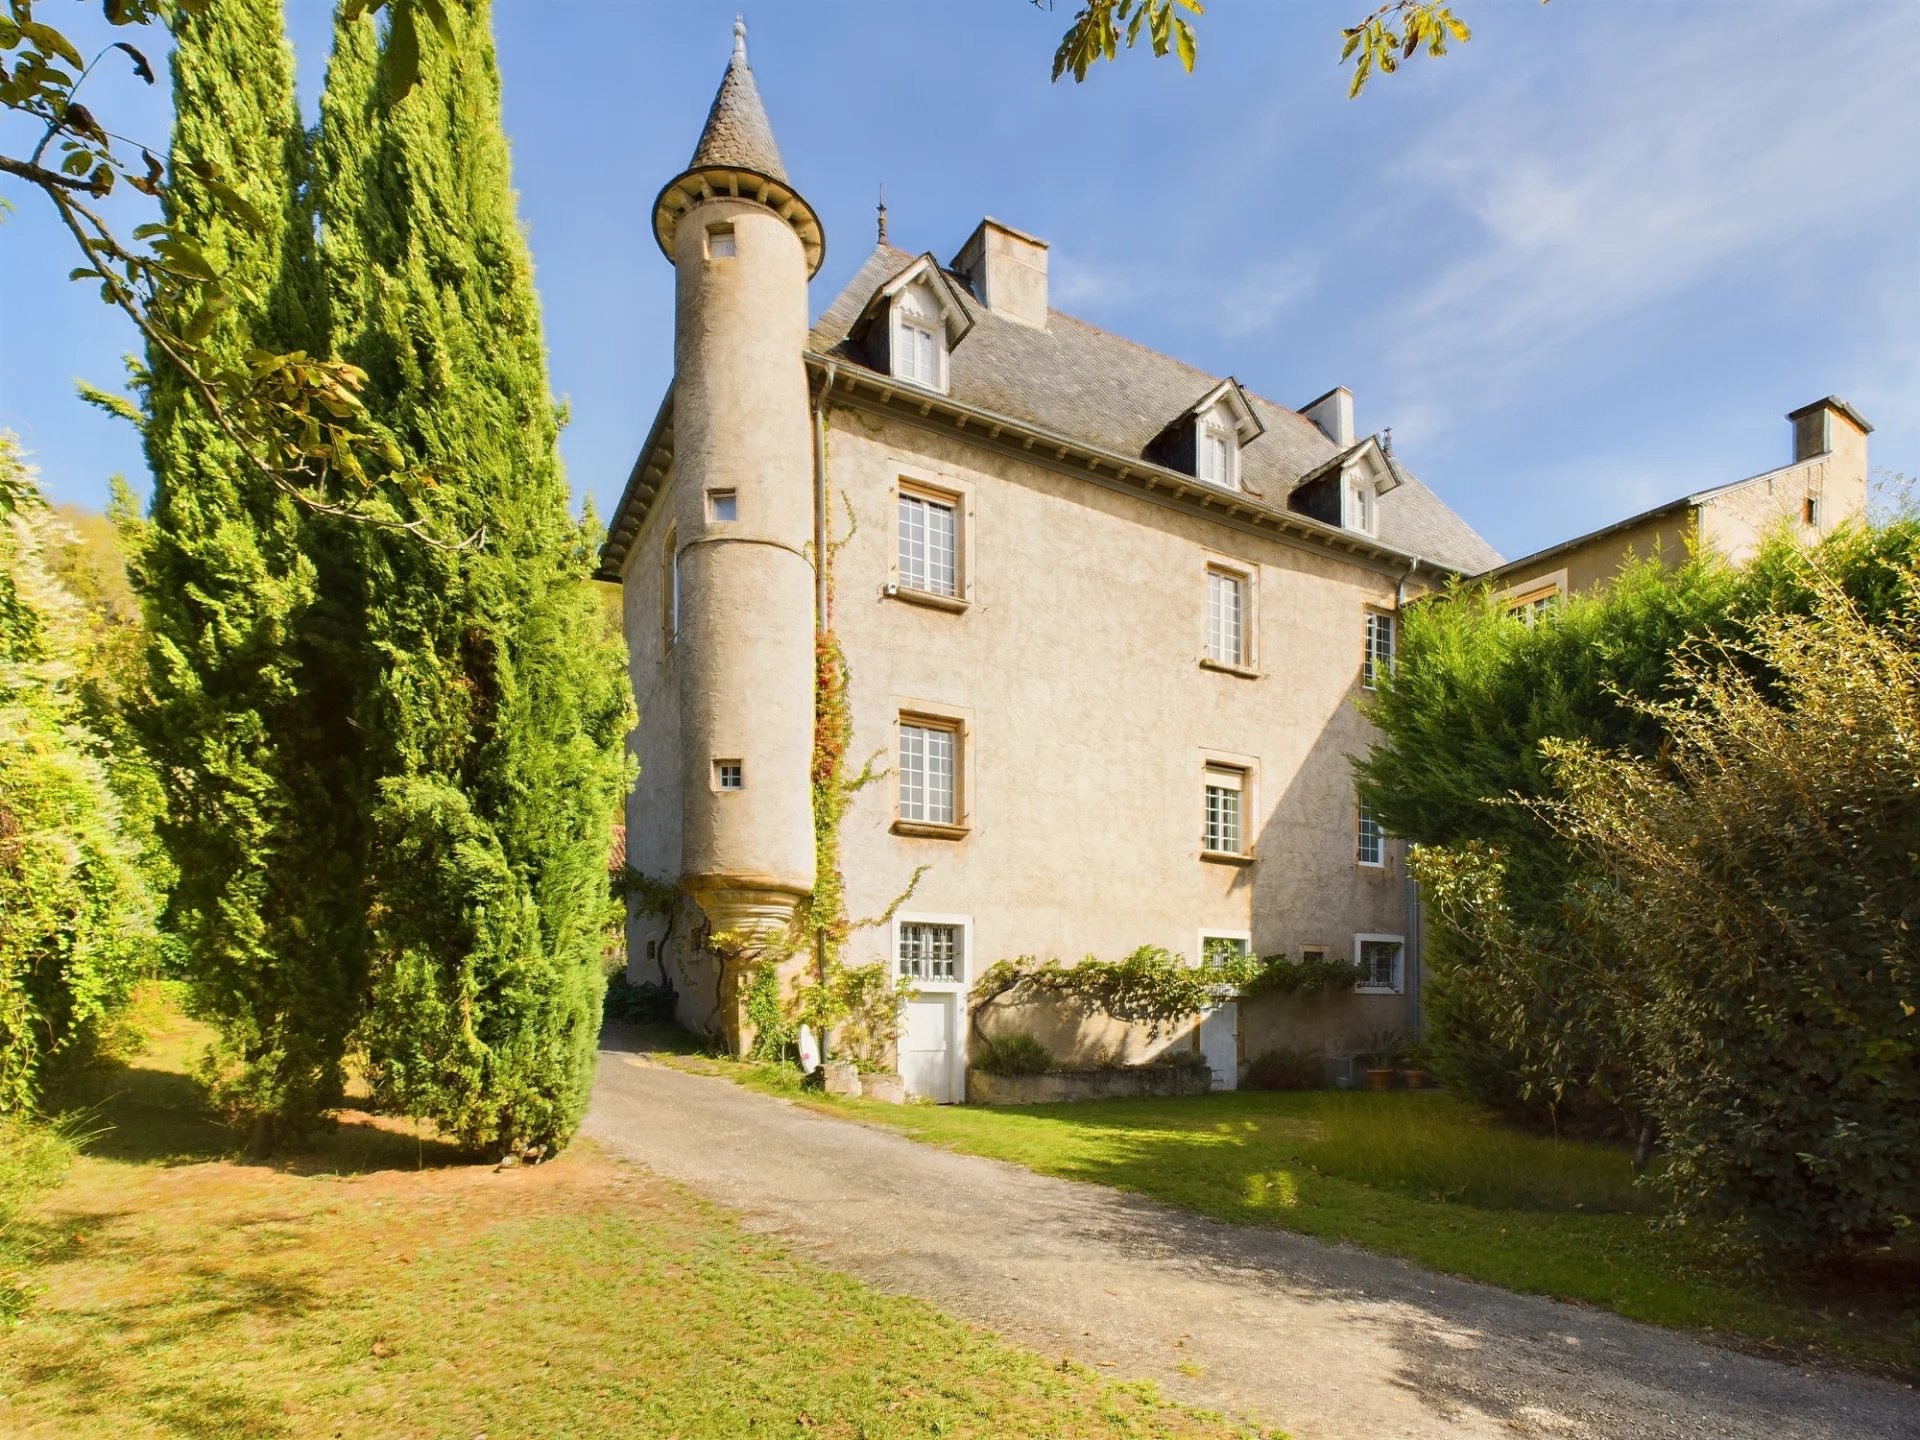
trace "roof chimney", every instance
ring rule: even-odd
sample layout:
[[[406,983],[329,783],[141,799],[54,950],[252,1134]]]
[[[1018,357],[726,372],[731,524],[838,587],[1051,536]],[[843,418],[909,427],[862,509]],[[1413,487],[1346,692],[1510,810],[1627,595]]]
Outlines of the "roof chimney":
[[[1353,396],[1344,386],[1338,386],[1300,408],[1300,413],[1315,424],[1335,445],[1344,448],[1354,444]]]
[[[1793,427],[1793,462],[1798,463],[1835,451],[1846,451],[1858,446],[1864,453],[1864,438],[1873,428],[1847,401],[1831,395],[1790,412],[1787,417]]]
[[[1048,243],[989,218],[984,218],[949,266],[965,278],[974,295],[1000,317],[1045,330],[1048,317]]]

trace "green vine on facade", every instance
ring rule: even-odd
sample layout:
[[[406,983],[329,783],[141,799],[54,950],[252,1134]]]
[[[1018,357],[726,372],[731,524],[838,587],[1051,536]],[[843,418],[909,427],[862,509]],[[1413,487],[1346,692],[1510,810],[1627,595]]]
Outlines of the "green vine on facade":
[[[1352,986],[1361,977],[1358,965],[1326,957],[1290,958],[1282,954],[1260,957],[1211,949],[1196,966],[1162,947],[1146,945],[1117,961],[1102,961],[1090,955],[1074,966],[1026,955],[997,962],[980,976],[969,1002],[969,1023],[981,1041],[988,1041],[980,1022],[991,1006],[1053,1000],[1078,1009],[1084,1017],[1103,1014],[1117,1021],[1145,1025],[1154,1039],[1173,1024],[1228,1000],[1269,993],[1304,994]]]

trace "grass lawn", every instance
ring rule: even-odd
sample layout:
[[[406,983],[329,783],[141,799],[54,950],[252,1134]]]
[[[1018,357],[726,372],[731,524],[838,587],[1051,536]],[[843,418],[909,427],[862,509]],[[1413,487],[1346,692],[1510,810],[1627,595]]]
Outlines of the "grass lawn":
[[[1319,1092],[1227,1092],[1188,1099],[1119,1100],[1026,1107],[941,1107],[807,1098],[821,1109],[894,1128],[916,1139],[1025,1166],[1041,1173],[1130,1190],[1173,1206],[1237,1223],[1278,1227],[1363,1247],[1504,1288],[1585,1301],[1642,1321],[1719,1333],[1746,1347],[1909,1375],[1920,1373],[1920,1252],[1913,1247],[1877,1266],[1814,1281],[1773,1276],[1742,1262],[1718,1259],[1702,1237],[1654,1228],[1652,1198],[1634,1184],[1626,1152],[1610,1146],[1535,1137],[1499,1125],[1467,1104],[1439,1092]],[[794,1072],[686,1056],[675,1062],[792,1094]]]
[[[308,1436],[744,1437],[1049,1436],[1219,1440],[1248,1432],[1081,1369],[1018,1350],[915,1301],[882,1295],[741,1231],[726,1213],[581,1144],[548,1166],[503,1171],[458,1163],[432,1140],[356,1113],[314,1148],[271,1167],[232,1160],[233,1136],[203,1111],[185,1068],[201,1037],[195,1026],[149,1001],[157,1031],[148,1054],[102,1077],[92,1130],[61,1182],[22,1208],[5,1135],[0,1142],[0,1265],[29,1253],[25,1318],[0,1333],[0,1433],[9,1437]]]

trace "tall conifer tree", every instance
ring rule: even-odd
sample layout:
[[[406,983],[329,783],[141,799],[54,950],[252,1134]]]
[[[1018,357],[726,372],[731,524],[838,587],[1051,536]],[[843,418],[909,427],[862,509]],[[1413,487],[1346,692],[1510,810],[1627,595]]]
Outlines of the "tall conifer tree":
[[[596,527],[571,521],[529,258],[516,221],[487,0],[449,4],[458,43],[424,46],[419,83],[402,101],[389,101],[368,24],[341,22],[322,106],[318,180],[333,348],[368,371],[367,404],[414,463],[438,478],[415,504],[437,533],[482,536],[477,546],[455,551],[427,547],[405,534],[360,527],[353,535],[370,662],[357,693],[355,724],[368,739],[379,796],[373,811],[371,1009],[363,1031],[376,1098],[438,1125],[473,1149],[496,1152],[565,1142],[584,1108],[599,1017],[607,907],[606,856],[623,777],[622,743],[632,717],[620,643],[607,632],[590,578]]]
[[[149,702],[135,716],[168,794],[163,836],[179,870],[169,925],[185,943],[200,1002],[223,1029],[216,1067],[224,1097],[265,1125],[314,1116],[339,1096],[343,1051],[365,992],[362,814],[340,661],[354,652],[353,627],[310,552],[310,520],[244,461],[171,364],[152,356],[147,391],[147,452],[155,480],[152,519],[132,569],[149,620]],[[210,334],[210,354],[238,366],[254,344],[279,352],[312,347],[320,332],[312,223],[301,193],[306,154],[280,0],[216,0],[203,10],[177,14],[172,69],[176,113],[168,197],[170,216],[222,274],[234,303]],[[236,188],[265,223],[247,228],[214,202],[212,184]]]

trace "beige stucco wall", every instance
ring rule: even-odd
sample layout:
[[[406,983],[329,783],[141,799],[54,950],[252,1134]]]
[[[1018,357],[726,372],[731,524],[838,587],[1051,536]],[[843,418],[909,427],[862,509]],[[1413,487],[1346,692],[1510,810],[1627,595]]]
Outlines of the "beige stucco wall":
[[[892,420],[845,408],[833,412],[830,471],[837,518],[850,500],[859,526],[836,560],[837,626],[849,659],[856,760],[876,752],[891,766],[900,710],[921,710],[963,720],[964,839],[931,839],[893,833],[895,790],[891,775],[855,797],[842,834],[849,906],[854,915],[881,914],[922,863],[930,867],[901,914],[968,917],[972,973],[1011,955],[1115,958],[1146,942],[1196,957],[1202,930],[1249,934],[1259,954],[1317,945],[1349,957],[1355,933],[1407,934],[1407,894],[1397,845],[1381,870],[1354,863],[1354,793],[1346,756],[1366,747],[1370,728],[1355,708],[1366,607],[1392,607],[1396,575],[1238,530]],[[962,493],[967,610],[953,614],[884,595],[895,565],[895,487],[902,478]],[[1209,559],[1246,566],[1253,575],[1254,679],[1203,668],[1205,575]],[[1251,766],[1247,825],[1256,860],[1245,867],[1201,859],[1202,768],[1209,758]],[[1406,996],[1354,997],[1323,1005],[1316,1038],[1406,1022]],[[1241,1053],[1249,1057],[1291,1031],[1279,1005],[1248,1006]],[[891,930],[856,933],[846,959],[890,962]],[[1142,1042],[1098,1026],[1076,1046],[1047,1026],[1055,1049],[1104,1044],[1137,1055]]]
[[[1689,555],[1694,533],[1694,514],[1686,507],[1619,531],[1606,533],[1577,546],[1543,555],[1536,563],[1521,566],[1502,578],[1501,589],[1515,600],[1553,584],[1564,594],[1580,593],[1606,584],[1615,578],[1630,554],[1642,559],[1658,556],[1670,565],[1678,565]]]
[[[1841,449],[1760,477],[1712,495],[1701,502],[1699,522],[1705,543],[1735,563],[1749,560],[1769,533],[1779,529],[1803,543],[1814,543],[1847,522],[1861,519],[1866,509],[1866,471],[1864,436],[1838,416],[1834,418],[1833,431],[1852,435],[1861,441],[1857,454]],[[1805,525],[1803,505],[1810,496],[1817,499],[1817,525]]]

